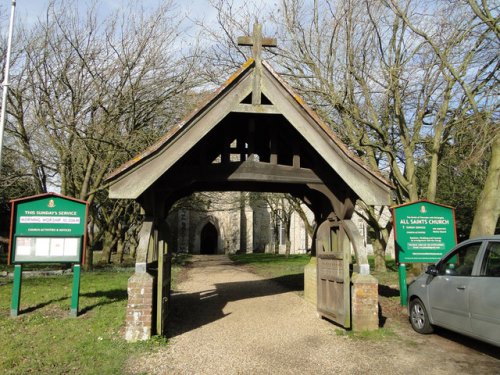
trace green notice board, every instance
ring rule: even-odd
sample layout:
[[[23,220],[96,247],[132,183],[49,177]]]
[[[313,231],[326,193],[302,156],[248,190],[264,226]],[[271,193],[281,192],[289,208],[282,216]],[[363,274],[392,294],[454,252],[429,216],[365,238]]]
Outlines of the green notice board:
[[[395,240],[397,259],[399,263],[433,263],[439,260],[444,254],[455,246],[457,241],[456,236],[454,208],[423,200],[398,206],[392,208],[394,226],[395,230]]]
[[[86,226],[87,218],[87,202],[82,201],[52,193],[35,196],[12,201],[11,236],[9,255],[9,260],[11,264],[39,262],[62,263],[60,262],[81,263],[85,247]]]

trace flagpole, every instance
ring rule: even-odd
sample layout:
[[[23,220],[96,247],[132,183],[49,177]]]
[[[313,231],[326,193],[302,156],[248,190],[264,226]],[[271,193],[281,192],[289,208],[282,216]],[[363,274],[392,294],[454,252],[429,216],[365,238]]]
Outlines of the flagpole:
[[[1,108],[0,123],[0,167],[1,169],[2,161],[3,135],[4,131],[6,113],[7,97],[8,95],[9,79],[10,57],[13,31],[16,0],[12,0],[11,5],[11,13],[9,26],[7,48],[5,67],[4,79],[3,86],[3,92]]]

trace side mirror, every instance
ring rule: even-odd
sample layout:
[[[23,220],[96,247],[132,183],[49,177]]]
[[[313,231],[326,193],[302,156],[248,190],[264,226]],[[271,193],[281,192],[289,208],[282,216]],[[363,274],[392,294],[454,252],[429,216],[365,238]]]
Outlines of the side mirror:
[[[432,276],[437,276],[439,274],[438,270],[435,265],[430,265],[426,268],[428,269],[424,272]]]

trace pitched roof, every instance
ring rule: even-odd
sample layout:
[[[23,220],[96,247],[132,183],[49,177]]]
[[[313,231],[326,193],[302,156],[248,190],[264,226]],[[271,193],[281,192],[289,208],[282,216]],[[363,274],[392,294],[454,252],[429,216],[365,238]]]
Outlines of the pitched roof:
[[[255,67],[255,60],[251,57],[227,80],[200,105],[156,142],[145,150],[110,173],[106,178],[110,188],[110,198],[136,198],[150,186],[210,130],[237,105],[252,92],[252,72]],[[263,61],[261,91],[279,111],[306,139],[314,147],[324,152],[323,156],[327,162],[349,185],[356,194],[368,204],[390,204],[389,194],[393,186],[377,171],[373,171],[340,140],[329,127],[305,102],[273,69],[267,62]],[[154,164],[154,168],[150,167],[146,176],[143,175],[139,182],[137,172],[149,163]],[[188,142],[177,142],[188,131],[195,132]],[[262,106],[254,106],[254,113],[265,113]]]

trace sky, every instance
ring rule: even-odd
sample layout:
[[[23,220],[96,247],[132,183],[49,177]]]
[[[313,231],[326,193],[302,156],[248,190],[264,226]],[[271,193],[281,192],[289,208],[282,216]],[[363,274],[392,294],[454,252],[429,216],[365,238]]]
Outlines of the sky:
[[[160,4],[171,1],[176,5],[175,12],[182,17],[188,16],[190,20],[202,21],[206,25],[216,24],[216,11],[210,4],[210,0],[71,0],[77,3],[82,11],[94,2],[98,2],[98,9],[104,18],[117,9],[132,5],[136,6],[139,4],[146,9],[157,9]],[[22,25],[26,27],[36,24],[37,20],[45,17],[46,11],[51,0],[16,0],[15,15],[15,26]],[[263,15],[265,10],[269,11],[275,7],[277,1],[263,0],[223,0],[233,4],[232,9],[237,13],[240,8],[248,4],[252,10],[258,9]],[[0,0],[0,35],[6,39],[8,32],[8,21],[10,17],[12,0]],[[188,39],[196,37],[188,30],[193,23],[183,23],[188,26],[184,31],[185,35]],[[69,0],[55,0],[59,4],[64,3]],[[264,31],[271,26],[264,25]],[[251,30],[251,25],[248,25],[248,29]]]
[[[27,23],[36,22],[37,18],[44,15],[45,12],[49,3],[49,0],[16,0],[16,21],[29,22]],[[183,15],[185,12],[195,16],[204,16],[210,19],[215,17],[215,12],[210,6],[207,0],[191,0],[187,1],[183,0],[178,0],[176,1]],[[130,2],[129,0],[99,0],[100,8],[104,13],[107,10],[111,11]],[[162,0],[137,0],[141,1],[143,6],[147,8],[155,8]],[[0,1],[4,13],[7,9],[10,15],[11,0],[0,0]],[[78,0],[82,8],[84,8],[92,1]],[[241,2],[238,0],[234,3]]]
[[[55,0],[57,4],[69,2],[76,2],[81,10],[82,16],[85,14],[85,9],[92,3],[97,2],[99,11],[98,15],[102,15],[103,19],[118,9],[129,7],[131,3],[135,6],[140,5],[147,11],[157,9],[160,4],[172,1],[175,5],[174,12],[184,19],[183,23],[185,27],[181,32],[181,36],[177,39],[180,45],[188,44],[197,40],[199,29],[190,21],[202,21],[206,25],[213,25],[217,23],[217,12],[210,4],[210,0]],[[14,34],[17,27],[22,26],[29,28],[45,17],[48,6],[51,0],[16,0],[15,15],[15,25]],[[0,37],[7,39],[12,0],[0,0]],[[262,0],[251,0],[249,6],[253,9],[257,9],[263,13],[265,9],[269,10],[274,7],[276,1]],[[242,6],[248,5],[248,0],[223,0],[233,4],[232,9],[237,13]],[[250,32],[251,32],[251,25],[247,25]],[[188,16],[188,20],[183,18]],[[266,30],[265,24],[263,29]]]

